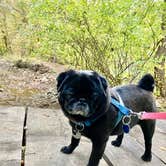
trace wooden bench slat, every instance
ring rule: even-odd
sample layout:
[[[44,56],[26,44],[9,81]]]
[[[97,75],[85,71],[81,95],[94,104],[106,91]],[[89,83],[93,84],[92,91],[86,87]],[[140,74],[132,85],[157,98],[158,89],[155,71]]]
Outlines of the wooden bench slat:
[[[157,131],[162,133],[165,134],[166,134],[166,121],[164,120],[157,120],[156,125],[157,123],[156,129]]]
[[[1,105],[0,110],[0,165],[3,166],[11,166],[20,165],[21,161],[21,155],[22,137],[23,125],[25,112],[25,108],[21,107],[2,107]]]
[[[166,122],[162,120],[157,120],[156,124],[156,128],[153,138],[152,148],[153,154],[162,160],[162,161],[166,163],[166,130],[165,125],[166,127]],[[135,138],[136,141],[143,145],[144,145],[144,141],[143,134],[139,126],[134,127],[131,131],[130,134],[133,138]]]
[[[125,134],[121,147],[115,147],[111,145],[111,141],[115,139],[117,137],[110,137],[110,138],[107,145],[105,153],[110,160],[114,166],[125,166],[123,165],[130,166],[141,166],[139,165],[146,166],[155,166],[157,165],[164,166],[164,165],[157,157],[153,155],[153,158],[151,162],[146,162],[142,161],[141,156],[144,152],[144,144],[142,145],[139,144],[134,138],[129,135]]]
[[[73,153],[74,154],[67,155],[60,152],[61,147],[68,144],[70,142],[71,136],[71,129],[68,123],[68,121],[64,116],[60,110],[40,109],[34,109],[30,108],[28,112],[27,127],[28,127],[27,134],[27,143],[26,148],[25,165],[28,166],[56,166],[69,166],[67,165],[74,166],[84,166],[87,164],[91,149],[91,144],[85,138],[81,139],[81,142],[79,146]],[[100,165],[103,166],[107,166],[106,161],[102,160]]]
[[[25,159],[26,159],[25,165],[38,166],[38,165],[43,166],[49,165],[50,166],[63,166],[67,165],[76,166],[76,165],[83,166],[87,164],[88,160],[91,150],[91,145],[90,141],[83,137],[79,146],[71,155],[66,155],[60,152],[60,148],[65,145],[69,144],[71,137],[71,129],[68,123],[68,120],[64,116],[60,110],[40,109],[35,109],[31,108],[29,109],[27,125],[28,124],[27,142],[26,155]],[[137,166],[141,165],[146,166],[150,165],[153,166],[158,165],[162,166],[166,160],[166,143],[165,139],[166,133],[166,121],[157,121],[156,131],[154,135],[152,152],[153,150],[153,160],[149,163],[143,162],[140,158],[144,151],[144,141],[143,137],[142,132],[139,127],[135,127],[131,130],[130,135],[126,135],[120,148],[113,147],[110,142],[115,138],[111,137],[108,142],[105,153],[106,157],[116,166],[126,165],[132,165]],[[25,112],[25,108],[21,107],[0,107],[0,166],[13,166],[20,165],[21,157],[21,151],[22,135]],[[100,166],[105,166],[108,164],[102,159]]]
[[[27,143],[26,150],[25,165],[38,166],[38,165],[43,166],[49,165],[50,166],[57,166],[66,165],[77,166],[75,165],[83,166],[87,164],[91,149],[91,144],[89,140],[82,138],[79,146],[71,155],[66,155],[60,152],[61,147],[68,144],[70,142],[71,134],[71,129],[68,123],[68,120],[64,116],[60,110],[40,109],[34,109],[30,108],[28,114],[28,118],[27,125],[28,123]],[[153,166],[159,165],[162,166],[164,165],[155,153],[153,156],[153,160],[149,163],[143,162],[140,158],[144,151],[144,143],[137,139],[141,138],[143,142],[143,136],[139,132],[132,129],[130,135],[126,135],[120,148],[113,147],[110,141],[114,139],[112,136],[108,142],[105,153],[106,157],[116,166],[127,165],[132,165],[137,166],[141,165],[146,166],[150,165]],[[100,166],[105,166],[108,164],[102,159]],[[155,142],[158,142],[158,138],[154,138],[153,143],[155,146]],[[156,130],[156,131],[158,135],[158,130]],[[138,138],[137,133],[139,136]]]

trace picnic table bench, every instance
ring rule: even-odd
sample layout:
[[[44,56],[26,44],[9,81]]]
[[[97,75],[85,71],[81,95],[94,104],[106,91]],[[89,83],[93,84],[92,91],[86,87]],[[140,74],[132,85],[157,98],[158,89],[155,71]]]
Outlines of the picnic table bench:
[[[87,164],[88,160],[91,150],[91,144],[89,140],[82,137],[80,145],[72,154],[66,155],[60,152],[61,147],[65,145],[69,144],[71,137],[71,129],[68,123],[67,119],[59,109],[54,110],[52,109],[27,108],[21,107],[7,107],[1,106],[0,109],[0,166],[68,166],[84,166]],[[166,165],[166,121],[157,121],[156,129],[153,140],[153,157],[152,162],[147,163],[142,161],[140,158],[144,151],[144,142],[142,133],[139,127],[134,127],[130,132],[130,134],[126,134],[124,138],[123,142],[120,148],[113,147],[111,144],[111,140],[115,139],[115,137],[110,137],[105,152],[99,166],[125,166],[123,165],[130,166],[162,166]]]

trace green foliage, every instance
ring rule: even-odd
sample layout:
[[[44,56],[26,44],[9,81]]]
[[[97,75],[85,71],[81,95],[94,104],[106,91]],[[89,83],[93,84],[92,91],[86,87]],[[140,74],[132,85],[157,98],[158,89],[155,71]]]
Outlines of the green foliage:
[[[147,72],[153,72],[153,69],[159,59],[153,58],[159,43],[158,42],[163,36],[161,28],[162,18],[164,7],[164,2],[160,1],[146,0],[127,0],[123,1],[119,0],[52,0],[30,0],[25,2],[21,0],[17,2],[21,5],[22,11],[26,11],[24,16],[27,20],[26,24],[20,25],[19,28],[18,33],[21,43],[22,50],[26,50],[24,55],[39,56],[49,59],[54,57],[60,62],[70,64],[76,68],[96,70],[106,76],[109,81],[114,85],[134,80],[138,75]]]
[[[53,0],[55,1],[48,0],[46,1],[32,1],[29,17],[30,23],[33,29],[33,38],[39,39],[35,44],[35,51],[32,53],[45,56],[56,56],[61,61],[69,63],[79,68],[96,70],[102,73],[114,84],[120,83],[126,78],[130,78],[131,80],[141,73],[141,74],[148,71],[152,73],[155,62],[153,56],[157,47],[157,41],[162,37],[161,28],[162,2],[156,2],[149,0],[134,1],[130,0],[125,1],[115,0],[111,1],[107,0],[102,1],[72,0]]]

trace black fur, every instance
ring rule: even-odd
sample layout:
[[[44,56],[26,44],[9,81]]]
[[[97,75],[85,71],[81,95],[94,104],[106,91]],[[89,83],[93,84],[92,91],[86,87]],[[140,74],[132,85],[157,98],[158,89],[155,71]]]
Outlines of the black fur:
[[[62,109],[64,113],[69,119],[73,134],[75,134],[76,123],[84,121],[88,119],[92,119],[103,113],[103,116],[96,120],[91,126],[87,127],[85,126],[84,130],[79,132],[83,135],[90,139],[92,143],[92,151],[89,159],[88,166],[97,166],[104,152],[106,144],[108,140],[110,135],[118,135],[116,140],[112,142],[112,145],[119,147],[121,145],[123,138],[122,121],[115,127],[118,112],[117,108],[110,104],[110,89],[108,88],[108,84],[104,77],[101,76],[95,72],[89,71],[77,71],[69,70],[71,71],[64,72],[59,75],[57,79],[57,89],[59,93],[58,99]],[[154,81],[150,75],[145,75],[141,80],[138,85],[133,85],[121,86],[112,88],[111,92],[113,97],[117,97],[116,92],[120,95],[123,100],[124,104],[129,108],[136,112],[145,111],[155,112],[156,110],[155,103],[152,94],[148,91],[152,91],[152,85]],[[144,135],[145,141],[145,151],[142,157],[143,161],[150,161],[152,156],[151,154],[152,138],[154,131],[155,125],[155,121],[151,120],[140,120],[136,117],[132,117],[132,121],[130,125],[131,129],[134,125],[139,124],[141,127]],[[69,146],[66,146],[61,149],[62,152],[68,154],[72,153],[74,149],[79,145],[80,139],[72,136],[71,142]]]
[[[140,81],[139,80],[138,86],[141,88],[145,89],[145,90],[153,92],[155,83],[153,76],[151,74],[148,74],[144,75]]]

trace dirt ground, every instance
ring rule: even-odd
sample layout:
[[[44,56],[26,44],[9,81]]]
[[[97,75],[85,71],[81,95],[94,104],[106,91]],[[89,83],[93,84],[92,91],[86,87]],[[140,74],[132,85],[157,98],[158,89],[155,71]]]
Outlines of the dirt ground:
[[[46,62],[38,64],[32,64],[28,65],[20,66],[14,62],[8,60],[0,59],[0,105],[24,106],[26,105],[34,107],[47,108],[57,107],[58,105],[56,95],[56,77],[60,72],[64,71],[67,67],[63,65],[52,63],[46,63]]]
[[[3,59],[0,59],[0,105],[24,106],[28,105],[32,107],[49,108],[56,108],[59,106],[57,101],[56,92],[56,78],[59,73],[66,70],[67,66],[55,63],[41,62],[39,63],[35,62],[35,63],[23,61],[17,61],[15,62]],[[160,111],[166,111],[166,103],[165,99],[158,98],[157,101],[157,105],[160,109]]]

